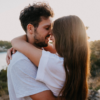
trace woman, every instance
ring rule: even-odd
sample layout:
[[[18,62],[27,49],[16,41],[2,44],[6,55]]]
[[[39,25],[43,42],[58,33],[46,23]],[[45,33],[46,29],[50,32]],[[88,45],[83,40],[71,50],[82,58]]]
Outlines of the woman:
[[[53,28],[50,39],[53,41],[53,46],[56,50],[57,51],[57,55],[51,53],[44,50],[41,50],[33,46],[25,41],[27,37],[23,36],[19,37],[12,40],[12,44],[13,48],[19,51],[25,55],[37,66],[38,66],[38,70],[36,78],[36,80],[44,82],[49,88],[53,93],[55,96],[59,96],[63,97],[67,100],[86,100],[88,92],[88,87],[87,82],[89,71],[89,49],[86,32],[85,27],[81,19],[76,16],[68,16],[57,19],[54,23]]]

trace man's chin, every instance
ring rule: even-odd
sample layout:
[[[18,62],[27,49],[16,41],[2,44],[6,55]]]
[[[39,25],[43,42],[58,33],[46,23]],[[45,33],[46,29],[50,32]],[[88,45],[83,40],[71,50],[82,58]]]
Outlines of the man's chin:
[[[41,47],[47,47],[48,46],[48,42],[47,44],[45,44]]]
[[[37,47],[41,48],[42,47],[47,47],[48,45],[48,43],[35,43],[34,45]]]

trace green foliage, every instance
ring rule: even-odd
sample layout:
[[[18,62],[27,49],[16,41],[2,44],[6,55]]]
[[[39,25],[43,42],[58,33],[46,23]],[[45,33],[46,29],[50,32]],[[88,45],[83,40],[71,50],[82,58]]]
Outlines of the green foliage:
[[[3,94],[8,94],[7,81],[7,68],[6,70],[2,69],[0,72],[0,96],[5,95]]]
[[[0,81],[7,82],[7,68],[6,70],[2,69],[0,72]]]
[[[94,89],[96,90],[97,92],[100,88],[100,85]]]
[[[96,76],[100,75],[100,40],[96,41],[94,41],[90,42],[90,48],[91,52],[90,61],[91,61],[90,65],[91,69],[90,72],[92,77],[96,77]]]
[[[10,49],[8,48],[12,47],[11,43],[7,41],[0,41],[0,47],[5,47],[5,49]]]
[[[99,65],[100,67],[100,58],[95,61],[95,65],[97,65],[100,69]]]
[[[90,87],[89,87],[90,90],[94,88]]]

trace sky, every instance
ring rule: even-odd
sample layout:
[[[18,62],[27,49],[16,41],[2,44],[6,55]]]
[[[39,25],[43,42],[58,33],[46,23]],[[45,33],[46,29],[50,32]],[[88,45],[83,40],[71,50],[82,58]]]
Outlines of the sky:
[[[55,15],[53,19],[53,21],[58,18],[64,16],[71,15],[75,15],[81,18],[85,25],[89,27],[87,31],[88,36],[90,37],[90,41],[99,40],[100,40],[100,0],[34,0],[36,1],[32,0],[0,0],[0,40],[3,40],[10,41],[15,37],[25,34],[25,33],[22,28],[20,24],[19,18],[20,12],[23,8],[34,2],[43,1],[49,3],[49,4],[52,8],[54,11]]]

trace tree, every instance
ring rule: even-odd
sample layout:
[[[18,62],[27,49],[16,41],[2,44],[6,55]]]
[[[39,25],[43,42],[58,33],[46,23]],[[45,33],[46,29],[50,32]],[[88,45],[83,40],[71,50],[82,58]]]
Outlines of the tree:
[[[0,41],[0,47],[5,47],[5,49],[10,49],[8,48],[12,47],[11,43],[7,41]]]

